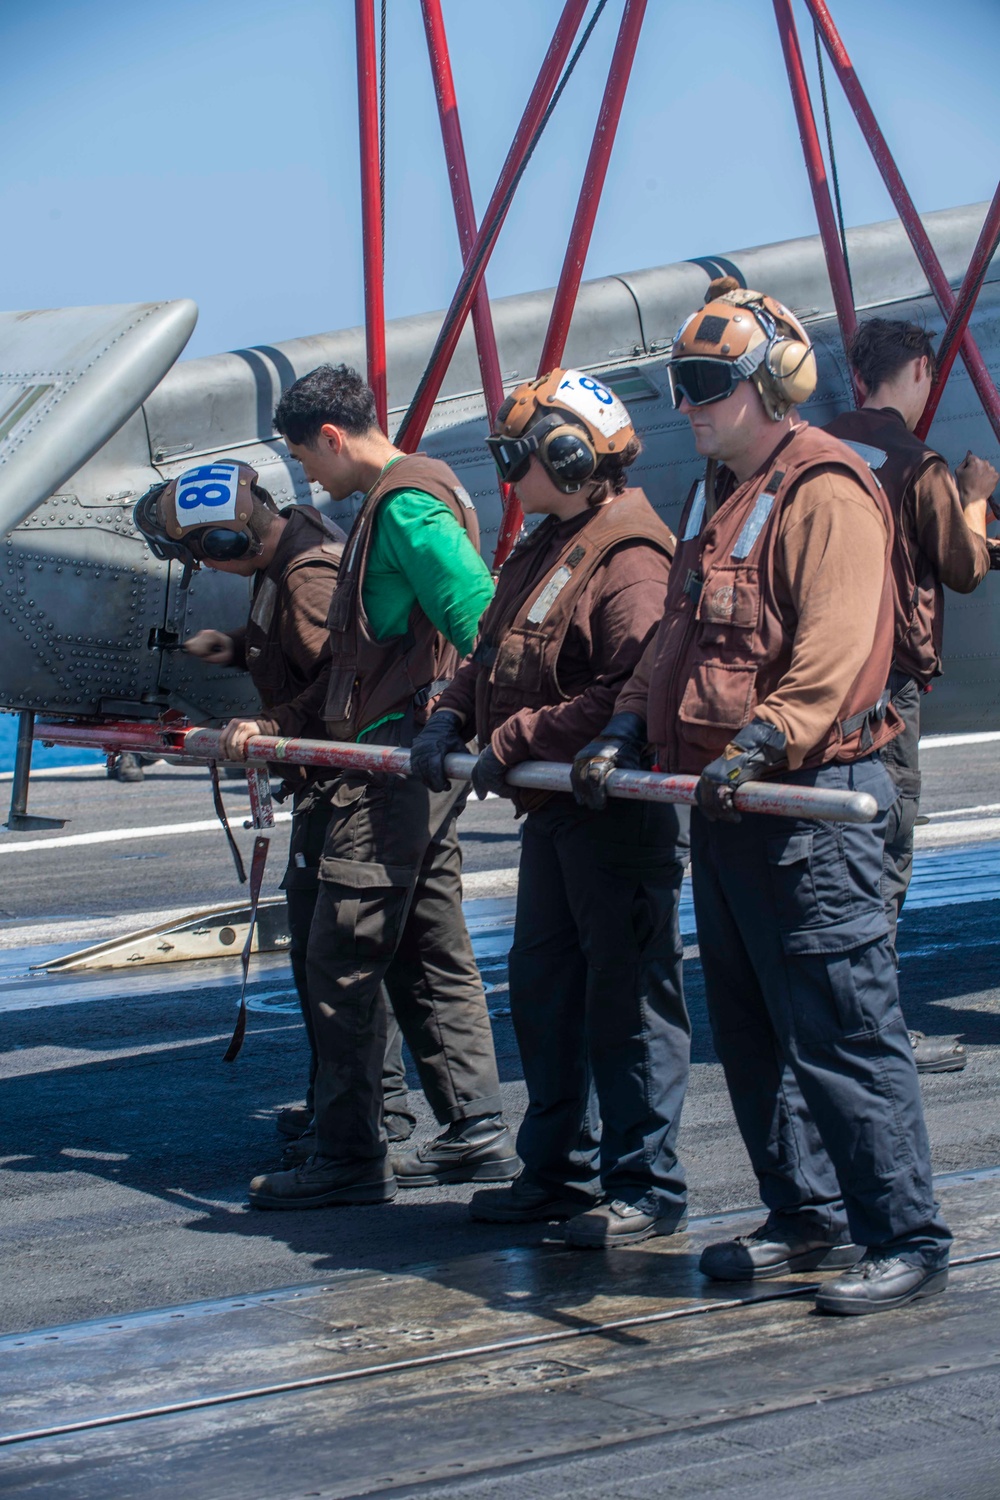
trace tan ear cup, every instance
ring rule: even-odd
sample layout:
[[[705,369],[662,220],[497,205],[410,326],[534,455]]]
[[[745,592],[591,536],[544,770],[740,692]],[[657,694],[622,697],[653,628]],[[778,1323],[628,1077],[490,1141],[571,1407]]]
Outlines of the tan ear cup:
[[[813,395],[817,383],[817,370],[814,350],[811,345],[805,344],[796,339],[779,338],[771,348],[768,362],[775,384],[782,397],[791,405],[800,404]]]

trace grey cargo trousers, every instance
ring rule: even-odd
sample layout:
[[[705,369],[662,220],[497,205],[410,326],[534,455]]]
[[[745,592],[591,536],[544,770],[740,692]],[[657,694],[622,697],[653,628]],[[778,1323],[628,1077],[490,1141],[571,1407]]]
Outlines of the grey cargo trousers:
[[[342,777],[331,799],[331,814],[320,864],[320,885],[306,953],[307,986],[317,1060],[314,1099],[318,1154],[343,1162],[384,1159],[388,1148],[382,1125],[382,1072],[386,1043],[385,1010],[379,999],[383,983],[417,1068],[427,1100],[440,1124],[501,1112],[501,1097],[491,1029],[483,988],[461,908],[461,855],[455,823],[468,793],[462,785],[437,795],[412,778],[360,773]]]

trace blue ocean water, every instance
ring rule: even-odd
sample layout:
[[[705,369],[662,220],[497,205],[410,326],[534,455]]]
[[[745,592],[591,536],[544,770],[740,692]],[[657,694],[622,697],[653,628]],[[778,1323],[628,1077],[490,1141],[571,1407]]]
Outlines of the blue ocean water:
[[[105,758],[102,752],[58,746],[46,747],[36,744],[32,759],[33,768],[74,765],[100,764]],[[18,715],[2,713],[0,717],[0,771],[12,771],[14,764],[18,724]]]

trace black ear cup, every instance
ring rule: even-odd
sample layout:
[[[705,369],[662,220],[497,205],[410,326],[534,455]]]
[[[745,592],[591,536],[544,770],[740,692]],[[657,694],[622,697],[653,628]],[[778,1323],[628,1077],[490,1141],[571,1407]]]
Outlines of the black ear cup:
[[[596,467],[596,455],[585,434],[573,428],[562,427],[543,440],[540,456],[544,465],[557,485],[568,492],[577,489],[592,476]]]

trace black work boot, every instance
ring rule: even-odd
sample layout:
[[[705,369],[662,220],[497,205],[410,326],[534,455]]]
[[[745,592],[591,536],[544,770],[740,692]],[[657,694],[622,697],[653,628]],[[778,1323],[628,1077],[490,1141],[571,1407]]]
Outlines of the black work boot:
[[[406,1154],[392,1157],[392,1164],[398,1185],[405,1188],[479,1181],[511,1181],[522,1169],[512,1138],[500,1115],[485,1115],[452,1122],[441,1135]]]
[[[654,1236],[664,1236],[683,1231],[687,1224],[687,1215],[675,1209],[671,1214],[660,1216],[620,1200],[615,1200],[575,1214],[567,1224],[565,1232],[566,1243],[576,1248],[601,1249],[637,1243]]]
[[[295,1139],[288,1141],[282,1152],[281,1161],[281,1170],[289,1170],[302,1165],[312,1156],[316,1154],[317,1148],[317,1136],[314,1126]]]
[[[842,1270],[856,1264],[862,1253],[861,1248],[849,1242],[831,1240],[804,1230],[801,1236],[766,1223],[750,1234],[708,1245],[700,1257],[699,1269],[703,1275],[715,1280],[742,1282],[772,1278],[799,1271]]]
[[[399,1113],[386,1111],[384,1115],[384,1127],[390,1144],[402,1144],[410,1138],[415,1127],[416,1122],[414,1117],[407,1113]]]
[[[943,1292],[948,1284],[948,1264],[932,1266],[899,1254],[887,1255],[869,1249],[860,1263],[817,1293],[815,1305],[820,1312],[844,1315],[857,1315],[892,1310],[915,1300]]]
[[[530,1178],[526,1172],[522,1172],[509,1187],[479,1191],[473,1194],[469,1208],[470,1218],[479,1222],[514,1223],[541,1222],[570,1219],[584,1212],[586,1206],[580,1200],[562,1196]]]
[[[122,783],[137,783],[144,781],[144,774],[142,760],[137,754],[130,752],[121,752],[108,765],[107,774],[110,779],[114,779]]]
[[[313,1156],[295,1169],[256,1176],[250,1184],[249,1201],[252,1207],[275,1209],[302,1209],[336,1204],[355,1205],[389,1202],[396,1196],[396,1184],[386,1159],[345,1163],[321,1156]]]
[[[967,1062],[967,1053],[965,1047],[953,1037],[928,1037],[924,1032],[909,1030],[908,1034],[918,1073],[940,1073],[964,1070]]]
[[[280,1134],[290,1138],[296,1139],[313,1126],[313,1114],[312,1110],[304,1106],[286,1107],[279,1111],[275,1121],[276,1128]]]

